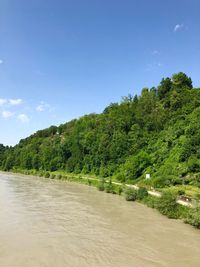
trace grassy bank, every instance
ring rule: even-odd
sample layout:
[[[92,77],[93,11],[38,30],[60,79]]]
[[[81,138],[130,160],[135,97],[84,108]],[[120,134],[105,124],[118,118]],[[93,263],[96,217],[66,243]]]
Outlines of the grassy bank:
[[[124,196],[127,201],[137,201],[146,205],[149,207],[157,209],[161,213],[169,218],[176,219],[181,219],[186,223],[190,224],[199,229],[200,229],[200,209],[199,200],[194,198],[193,207],[188,207],[177,204],[177,199],[181,191],[183,194],[183,188],[172,188],[161,190],[162,194],[160,198],[153,196],[149,195],[147,190],[145,187],[141,187],[137,190],[126,185],[121,183],[115,183],[110,180],[112,179],[106,179],[98,177],[93,176],[93,177],[85,175],[69,173],[66,173],[62,171],[49,172],[49,171],[23,170],[21,169],[13,169],[12,172],[17,173],[42,177],[67,181],[74,182],[96,187],[99,191],[103,191],[107,193],[110,193]],[[195,192],[198,199],[198,188]],[[192,190],[192,188],[187,188],[190,189],[190,193]]]

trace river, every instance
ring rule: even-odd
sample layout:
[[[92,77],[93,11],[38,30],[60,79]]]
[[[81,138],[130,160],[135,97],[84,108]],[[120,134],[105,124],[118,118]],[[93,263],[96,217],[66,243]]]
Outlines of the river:
[[[88,186],[43,178],[1,173],[0,178],[0,267],[87,267],[169,267],[200,267],[200,231],[177,220],[171,220],[161,215],[157,211],[138,203],[132,203],[124,201],[123,197],[100,192],[94,188]]]

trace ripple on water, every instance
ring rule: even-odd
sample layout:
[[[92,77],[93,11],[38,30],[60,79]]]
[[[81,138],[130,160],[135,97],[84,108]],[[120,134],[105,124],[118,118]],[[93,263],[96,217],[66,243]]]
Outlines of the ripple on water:
[[[7,174],[0,174],[0,206],[1,210],[0,223],[0,266],[7,267],[41,267],[45,266],[60,267],[80,266],[109,267],[113,266],[120,267],[180,267],[199,267],[200,239],[199,231],[179,221],[170,220],[162,216],[156,211],[139,204],[126,202],[120,197],[100,192],[93,188],[82,185],[47,179]]]

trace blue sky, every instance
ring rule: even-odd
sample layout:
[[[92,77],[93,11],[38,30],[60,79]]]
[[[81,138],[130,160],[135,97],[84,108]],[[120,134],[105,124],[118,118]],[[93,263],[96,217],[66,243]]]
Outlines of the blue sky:
[[[0,6],[0,143],[14,145],[22,138],[26,137],[37,130],[53,125],[59,124],[92,112],[100,113],[110,102],[120,101],[121,96],[139,93],[143,87],[150,87],[158,85],[162,77],[170,76],[174,73],[182,71],[192,77],[194,87],[200,86],[200,0],[150,0],[28,0],[1,0]]]

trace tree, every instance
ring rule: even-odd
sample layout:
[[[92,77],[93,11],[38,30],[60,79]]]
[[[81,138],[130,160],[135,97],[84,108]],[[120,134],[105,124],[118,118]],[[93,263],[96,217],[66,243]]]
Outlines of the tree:
[[[172,77],[172,81],[173,85],[175,85],[177,87],[181,88],[186,87],[187,89],[191,89],[193,88],[192,83],[192,82],[191,78],[186,75],[185,73],[181,72],[178,73],[173,75]]]
[[[161,81],[159,86],[158,87],[158,97],[161,99],[166,98],[166,97],[172,88],[172,83],[171,79],[167,77],[167,78],[164,79],[164,77]]]
[[[162,79],[158,87],[144,88],[139,96],[135,95],[134,99],[131,95],[124,97],[120,103],[112,103],[100,114],[89,114],[61,125],[57,127],[53,126],[38,132],[20,141],[19,144],[12,148],[6,148],[0,145],[0,167],[3,169],[22,168],[52,171],[59,169],[80,173],[81,172],[105,176],[114,176],[122,181],[138,179],[144,179],[144,173],[151,173],[152,181],[148,181],[153,185],[154,178],[161,177],[157,185],[165,186],[177,183],[177,179],[184,176],[189,173],[191,177],[189,182],[197,184],[195,180],[196,175],[200,170],[200,106],[200,89],[192,89],[192,81],[183,73],[174,74],[172,79],[168,78]]]

